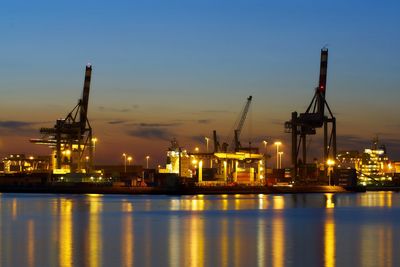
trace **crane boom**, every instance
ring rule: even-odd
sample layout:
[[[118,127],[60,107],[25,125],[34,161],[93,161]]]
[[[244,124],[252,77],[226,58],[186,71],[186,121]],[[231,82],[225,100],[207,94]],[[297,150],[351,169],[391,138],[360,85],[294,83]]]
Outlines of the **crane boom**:
[[[81,132],[84,132],[86,126],[88,109],[88,105],[90,89],[91,78],[92,66],[88,64],[86,67],[85,73],[85,77],[81,102],[80,111],[80,118]]]
[[[324,48],[322,49],[321,49],[320,70],[319,82],[318,89],[317,89],[320,96],[319,102],[318,113],[323,115],[324,117],[325,97],[327,79],[327,75],[328,57],[328,49]]]
[[[248,110],[249,110],[252,99],[252,95],[247,98],[247,101],[244,108],[238,124],[235,130],[234,131],[234,137],[235,151],[239,150],[240,146],[240,140],[239,142],[241,132],[245,121],[247,116]]]

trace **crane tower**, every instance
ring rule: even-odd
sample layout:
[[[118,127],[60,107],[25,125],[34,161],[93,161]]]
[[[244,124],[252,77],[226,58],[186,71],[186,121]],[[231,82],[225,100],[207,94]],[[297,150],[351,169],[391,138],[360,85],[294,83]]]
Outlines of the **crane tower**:
[[[323,159],[325,164],[328,159],[336,160],[336,120],[326,100],[327,67],[328,65],[328,49],[324,48],[321,50],[320,69],[319,82],[315,90],[314,96],[305,113],[292,112],[291,120],[285,123],[286,132],[291,133],[292,146],[291,157],[294,175],[293,174],[294,179],[300,178],[307,179],[307,136],[314,135],[316,134],[316,129],[323,127],[324,131]],[[299,159],[300,150],[302,150],[302,157]],[[328,111],[329,114],[325,115],[325,107]]]
[[[92,69],[92,65],[86,65],[82,97],[79,99],[78,103],[68,114],[64,119],[57,119],[53,128],[41,128],[40,132],[43,136],[39,139],[30,139],[32,143],[40,144],[49,146],[52,150],[52,165],[53,173],[90,173],[93,169],[93,153],[92,132],[92,128],[87,117]]]

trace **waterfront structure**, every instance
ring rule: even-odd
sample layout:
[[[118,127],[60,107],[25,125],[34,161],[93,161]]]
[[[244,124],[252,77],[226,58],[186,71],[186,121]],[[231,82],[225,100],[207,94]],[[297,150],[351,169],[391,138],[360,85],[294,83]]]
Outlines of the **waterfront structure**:
[[[371,183],[371,179],[381,182],[387,181],[391,181],[392,179],[388,173],[389,167],[390,162],[386,153],[385,146],[377,147],[376,142],[373,147],[365,149],[361,157],[361,163],[359,167],[360,177],[359,177],[362,183],[365,184]]]
[[[190,152],[180,147],[174,139],[172,145],[167,152],[167,163],[165,168],[159,168],[158,173],[166,173],[175,174],[182,178],[190,178],[190,181],[201,184],[235,183],[242,184],[265,184],[265,176],[264,155],[259,153],[253,153],[241,151],[233,152],[208,152],[203,153],[197,150]]]
[[[337,167],[342,168],[351,168],[360,169],[361,161],[361,156],[359,152],[359,151],[354,150],[350,150],[348,151],[342,151],[338,152],[337,157]]]
[[[27,156],[24,154],[10,154],[2,160],[3,169],[3,173],[8,174],[15,173],[19,173],[26,172],[24,173],[41,172],[47,172],[50,168],[50,156]]]
[[[52,156],[51,167],[54,174],[83,173],[89,173],[93,172],[93,154],[94,148],[97,138],[92,138],[92,128],[88,119],[88,109],[92,67],[91,65],[86,65],[82,97],[72,111],[68,113],[65,119],[58,119],[53,128],[41,128],[40,133],[44,135],[39,139],[31,139],[30,141],[34,143],[49,146],[52,150]]]
[[[285,123],[285,129],[287,133],[291,133],[291,139],[292,145],[291,154],[291,158],[293,170],[293,179],[304,180],[308,179],[307,151],[308,147],[307,142],[307,136],[311,136],[316,134],[316,128],[324,128],[323,160],[325,167],[325,176],[327,176],[327,167],[326,163],[328,159],[336,159],[336,120],[326,100],[327,69],[328,65],[328,49],[324,48],[321,51],[319,82],[315,90],[314,96],[305,113],[292,112],[291,116],[291,120]],[[328,110],[327,114],[325,114],[325,108]],[[302,153],[300,156],[300,149]]]

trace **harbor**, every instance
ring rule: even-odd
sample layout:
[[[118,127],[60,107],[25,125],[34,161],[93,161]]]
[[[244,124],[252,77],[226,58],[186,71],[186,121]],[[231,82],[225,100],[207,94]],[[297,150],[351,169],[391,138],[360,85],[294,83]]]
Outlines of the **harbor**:
[[[241,137],[254,96],[249,95],[233,127],[230,138],[224,139],[219,136],[217,130],[212,130],[212,138],[204,137],[206,144],[205,151],[196,147],[192,150],[180,144],[176,138],[172,138],[166,153],[165,163],[154,168],[149,168],[150,156],[146,155],[146,166],[130,165],[133,157],[123,152],[124,166],[110,165],[99,166],[95,164],[95,153],[98,142],[88,116],[90,91],[92,76],[92,65],[88,64],[85,68],[82,97],[65,118],[56,120],[54,127],[42,127],[39,131],[42,138],[31,138],[29,142],[50,148],[52,154],[39,156],[25,156],[25,154],[11,154],[2,161],[3,172],[0,176],[0,192],[102,193],[155,194],[236,194],[321,192],[326,193],[354,191],[359,192],[366,191],[368,187],[373,190],[386,189],[397,190],[400,185],[400,162],[389,160],[386,153],[386,147],[378,142],[378,138],[374,139],[370,148],[361,153],[344,149],[338,153],[337,148],[336,119],[326,99],[328,60],[328,48],[322,48],[320,52],[320,67],[318,85],[315,89],[313,98],[304,113],[292,112],[290,121],[282,122],[291,139],[291,164],[286,167],[282,165],[283,151],[279,150],[283,144],[279,139],[275,141],[267,140],[258,141],[259,146],[250,140],[246,145]],[[317,145],[322,152],[321,158],[315,158],[310,163],[309,154],[313,152],[308,146],[310,139],[323,129],[323,142]],[[274,157],[266,152],[268,143],[276,149],[276,166],[273,162],[267,163]]]

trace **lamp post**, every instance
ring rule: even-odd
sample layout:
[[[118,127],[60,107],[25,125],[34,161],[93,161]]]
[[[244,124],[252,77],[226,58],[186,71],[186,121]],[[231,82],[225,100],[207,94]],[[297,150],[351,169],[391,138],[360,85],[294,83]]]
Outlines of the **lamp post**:
[[[126,174],[126,163],[127,157],[126,153],[123,153],[122,155],[124,158],[124,171]]]
[[[279,154],[279,167],[281,170],[282,166],[282,160],[283,152],[280,151],[278,154]]]
[[[130,156],[127,157],[128,162],[128,166],[129,166],[132,160],[132,157]]]
[[[267,146],[268,142],[265,140],[262,141],[262,142],[264,145],[264,162],[265,160],[264,167],[266,171],[267,168]]]
[[[264,145],[264,152],[266,155],[267,151],[267,146],[268,142],[265,140],[262,141],[262,142]]]
[[[276,145],[276,158],[277,158],[276,163],[276,167],[278,170],[279,166],[279,146],[283,144],[279,141],[277,141],[273,144]]]
[[[150,156],[147,155],[146,158],[146,169],[150,168],[149,167],[149,160]]]
[[[199,152],[199,148],[197,147],[195,147],[195,152],[198,153]]]
[[[93,157],[94,157],[96,145],[96,143],[98,140],[95,136],[93,139],[92,137],[93,149]]]
[[[335,161],[331,159],[328,159],[326,163],[327,163],[328,167],[328,184],[330,187],[331,183],[332,169],[332,168],[335,164]]]
[[[207,137],[205,137],[206,143],[206,151],[208,154],[209,148],[209,138]]]

